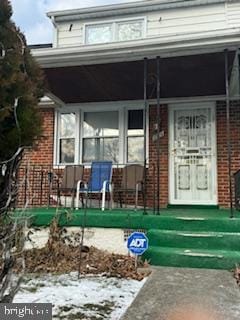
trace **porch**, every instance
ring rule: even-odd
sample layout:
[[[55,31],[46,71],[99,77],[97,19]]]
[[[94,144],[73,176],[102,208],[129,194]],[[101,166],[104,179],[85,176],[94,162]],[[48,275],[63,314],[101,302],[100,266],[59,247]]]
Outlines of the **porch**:
[[[174,229],[176,227],[182,230],[196,231],[201,230],[211,231],[212,227],[216,231],[228,231],[240,232],[240,212],[234,209],[234,218],[229,220],[229,209],[220,209],[216,206],[184,206],[180,207],[176,206],[175,208],[170,206],[171,207],[161,209],[159,214],[154,213],[152,209],[147,209],[145,213],[143,209],[139,209],[136,211],[133,209],[108,209],[102,212],[100,208],[74,209],[66,208],[62,207],[58,208],[54,207],[36,207],[27,209],[26,214],[32,217],[32,225],[37,227],[48,226],[57,213],[60,226],[77,226],[82,227],[84,222],[85,227],[108,228],[137,229],[142,229],[149,230],[155,227],[159,229],[163,228]]]
[[[20,204],[28,203],[30,207],[26,213],[32,217],[32,225],[38,227],[47,226],[56,214],[56,207],[60,218],[59,224],[69,227],[128,230],[146,230],[149,240],[149,248],[144,256],[155,265],[230,269],[240,262],[240,215],[234,208],[234,186],[233,175],[239,168],[240,155],[239,134],[240,130],[239,79],[238,49],[225,50],[198,54],[189,53],[181,57],[147,58],[143,60],[89,65],[50,67],[45,70],[52,92],[62,103],[56,110],[43,108],[44,127],[47,135],[28,158],[33,160],[33,167],[23,166],[21,176],[26,177],[21,185]],[[66,205],[69,195],[63,194],[62,207],[57,205],[57,184],[52,181],[49,172],[61,176],[65,165],[85,165],[88,178],[91,162],[96,160],[110,160],[114,162],[113,181],[115,188],[115,204],[118,204],[117,191],[120,184],[122,168],[132,163],[140,163],[145,169],[146,174],[143,181],[146,203],[140,198],[138,211],[133,211],[134,199],[127,197],[123,199],[125,209],[118,208],[101,212],[90,204],[88,209],[72,210]],[[183,207],[168,207],[169,204],[206,204],[199,207],[191,205]],[[66,124],[61,131],[61,122]],[[219,210],[217,206],[228,208]]]
[[[144,183],[147,201],[146,206],[158,211],[169,204],[208,204],[231,208],[231,218],[235,202],[233,175],[239,168],[240,151],[239,153],[239,102],[238,51],[233,49],[195,54],[189,52],[183,56],[172,56],[152,58],[141,60],[88,65],[58,66],[45,67],[45,71],[53,96],[57,97],[58,109],[49,111],[45,106],[42,110],[48,140],[40,141],[36,150],[29,157],[36,166],[46,164],[57,169],[69,165],[89,165],[96,160],[112,160],[115,166],[114,175],[115,183],[119,178],[116,173],[123,166],[133,163],[140,163],[146,168],[147,174]],[[46,199],[46,193],[39,183],[33,194],[39,189],[38,195],[30,196],[30,204],[37,206],[45,205],[55,199]],[[36,179],[46,179],[46,174],[41,174]],[[65,127],[61,129],[61,123],[65,123]]]

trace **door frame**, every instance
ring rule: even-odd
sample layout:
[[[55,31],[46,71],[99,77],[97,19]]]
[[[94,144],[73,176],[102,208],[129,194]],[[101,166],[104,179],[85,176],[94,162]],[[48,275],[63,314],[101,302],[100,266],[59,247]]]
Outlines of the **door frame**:
[[[217,126],[216,121],[216,102],[187,102],[185,103],[177,103],[168,105],[168,110],[169,114],[168,121],[168,162],[169,172],[168,176],[169,190],[169,204],[190,205],[218,205],[218,197],[217,172],[217,147],[216,130]],[[211,119],[212,123],[211,130],[212,152],[213,157],[212,162],[213,167],[212,170],[212,199],[204,201],[192,200],[178,200],[174,199],[175,180],[174,177],[174,163],[171,149],[173,145],[174,135],[174,110],[184,110],[189,108],[190,109],[211,108]]]

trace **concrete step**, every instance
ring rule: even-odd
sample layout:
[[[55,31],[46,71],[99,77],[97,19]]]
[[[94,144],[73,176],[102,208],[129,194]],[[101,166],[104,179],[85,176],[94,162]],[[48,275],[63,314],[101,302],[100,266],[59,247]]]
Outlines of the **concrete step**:
[[[169,247],[188,248],[211,249],[223,250],[240,251],[240,233],[222,232],[206,232],[170,230],[158,230],[152,229],[148,231],[147,235],[151,246],[162,247]]]
[[[236,233],[240,232],[240,218],[235,218],[231,219],[227,217],[222,218],[212,217],[211,216],[207,217],[203,217],[179,216],[176,213],[176,216],[146,216],[144,223],[146,229],[174,230],[197,232],[232,232]]]
[[[198,268],[221,269],[233,269],[236,264],[240,262],[240,251],[222,250],[211,250],[191,248],[161,247],[156,247],[150,245],[150,246],[144,255],[144,259],[147,259],[152,265],[161,266],[185,267],[192,268]]]

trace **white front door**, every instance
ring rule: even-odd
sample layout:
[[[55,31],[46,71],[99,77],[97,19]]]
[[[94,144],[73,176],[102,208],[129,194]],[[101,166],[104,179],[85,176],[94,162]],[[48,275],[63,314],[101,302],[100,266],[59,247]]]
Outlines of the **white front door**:
[[[217,204],[216,187],[216,152],[215,119],[215,106],[212,104],[201,103],[188,104],[171,106],[170,107],[169,130],[170,146],[169,147],[170,169],[170,203],[175,204]]]

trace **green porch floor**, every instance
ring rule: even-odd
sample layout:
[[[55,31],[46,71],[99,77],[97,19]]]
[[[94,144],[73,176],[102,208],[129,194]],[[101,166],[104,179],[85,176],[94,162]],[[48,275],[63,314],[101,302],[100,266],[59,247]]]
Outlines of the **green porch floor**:
[[[143,210],[133,211],[135,210],[117,209],[101,211],[100,209],[87,209],[85,218],[85,209],[74,210],[62,208],[45,208],[29,208],[25,214],[32,217],[32,226],[48,226],[57,213],[60,217],[59,222],[61,226],[82,226],[85,219],[85,225],[88,227],[119,228],[142,229],[147,229],[166,227],[173,229],[177,226],[186,226],[186,221],[189,221],[189,224],[193,221],[196,228],[200,227],[204,224],[206,228],[206,225],[209,220],[210,227],[217,227],[219,222],[219,229],[226,225],[227,231],[230,226],[239,225],[235,227],[240,231],[240,214],[238,211],[234,211],[234,219],[229,218],[230,213],[228,209],[198,208],[169,208],[160,210],[160,215],[155,214],[151,211],[147,211],[147,214],[144,215]]]
[[[144,256],[151,264],[156,265],[182,267],[215,268],[218,269],[232,269],[235,265],[240,263],[240,213],[234,210],[234,218],[230,219],[230,211],[228,210],[213,208],[187,208],[172,208],[162,209],[159,215],[154,215],[151,211],[144,215],[142,210],[135,211],[119,209],[102,211],[99,209],[87,209],[85,215],[85,210],[72,210],[61,208],[57,210],[54,208],[38,208],[28,209],[25,214],[31,217],[32,226],[39,227],[44,227],[49,225],[54,217],[59,214],[59,224],[62,226],[82,226],[100,228],[141,229],[145,229],[149,240],[149,247]]]

